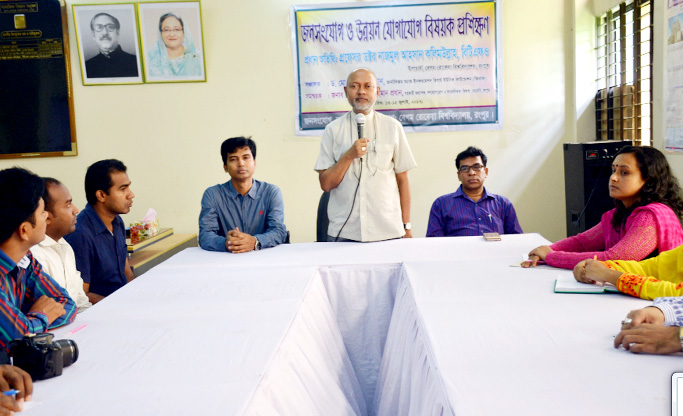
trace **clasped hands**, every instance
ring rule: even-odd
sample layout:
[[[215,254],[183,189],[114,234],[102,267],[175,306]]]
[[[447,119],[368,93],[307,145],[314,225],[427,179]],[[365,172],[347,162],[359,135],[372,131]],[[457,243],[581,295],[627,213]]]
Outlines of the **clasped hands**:
[[[600,261],[592,259],[588,259],[580,262],[573,268],[573,273],[576,280],[583,283],[603,285],[609,283],[616,286],[619,278],[623,273],[619,271],[608,268],[605,264]]]
[[[225,244],[226,250],[233,253],[242,253],[252,251],[255,249],[256,242],[256,238],[246,233],[240,231],[237,226],[234,230],[230,230],[228,233]]]
[[[679,338],[679,327],[673,326],[664,326],[665,318],[663,313],[659,308],[650,306],[642,309],[630,311],[622,324],[621,332],[615,337],[614,346],[616,348],[622,347],[627,350],[634,353],[665,354],[677,353],[681,351],[681,342]]]

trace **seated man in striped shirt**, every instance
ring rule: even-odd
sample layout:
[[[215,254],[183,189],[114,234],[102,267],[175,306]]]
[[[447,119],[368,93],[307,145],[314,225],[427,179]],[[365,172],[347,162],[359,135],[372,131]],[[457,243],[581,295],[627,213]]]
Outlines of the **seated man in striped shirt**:
[[[523,232],[517,218],[515,210],[511,202],[503,196],[487,193],[483,183],[488,175],[487,156],[479,149],[471,146],[458,155],[455,161],[458,178],[462,184],[456,192],[438,197],[432,206],[428,224],[427,237],[450,236],[480,236],[484,233],[495,232],[502,234],[517,234]]]
[[[35,174],[20,168],[11,168],[0,171],[0,194],[6,197],[6,202],[0,205],[0,281],[0,317],[0,349],[6,348],[8,342],[30,333],[42,333],[73,321],[77,311],[75,303],[68,295],[50,276],[43,272],[42,267],[38,261],[34,259],[29,249],[45,238],[47,214],[42,197],[44,186],[43,180]]]
[[[224,171],[232,178],[228,182],[210,187],[204,193],[201,203],[201,210],[199,218],[199,244],[203,249],[213,251],[226,251],[234,253],[242,253],[275,246],[285,242],[287,232],[284,223],[284,207],[281,192],[277,186],[253,179],[256,166],[256,144],[251,138],[238,137],[225,140],[220,148]]]

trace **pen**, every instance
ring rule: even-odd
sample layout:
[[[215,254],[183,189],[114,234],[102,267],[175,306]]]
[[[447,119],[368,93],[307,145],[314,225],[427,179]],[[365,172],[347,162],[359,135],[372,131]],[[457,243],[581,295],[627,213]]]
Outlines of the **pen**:
[[[87,326],[87,324],[84,324],[80,326],[68,332],[67,331],[67,335],[73,334],[74,333],[78,331]]]
[[[13,396],[19,393],[19,390],[14,389],[3,392],[2,394],[8,396]]]

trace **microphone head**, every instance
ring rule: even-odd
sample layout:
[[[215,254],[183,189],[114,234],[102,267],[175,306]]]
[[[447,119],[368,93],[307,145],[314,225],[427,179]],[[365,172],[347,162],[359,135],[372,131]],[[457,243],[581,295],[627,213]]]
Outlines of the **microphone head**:
[[[366,120],[366,118],[364,114],[363,113],[359,113],[355,115],[355,120],[358,125],[364,125]]]

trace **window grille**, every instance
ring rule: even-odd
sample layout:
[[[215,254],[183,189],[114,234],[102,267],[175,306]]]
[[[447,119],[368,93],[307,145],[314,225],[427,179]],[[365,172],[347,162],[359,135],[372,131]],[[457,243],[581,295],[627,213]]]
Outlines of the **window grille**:
[[[652,44],[653,0],[629,0],[610,10],[596,19],[597,86],[598,90],[595,98],[596,114],[596,140],[630,140],[636,145],[651,145],[652,119]]]

